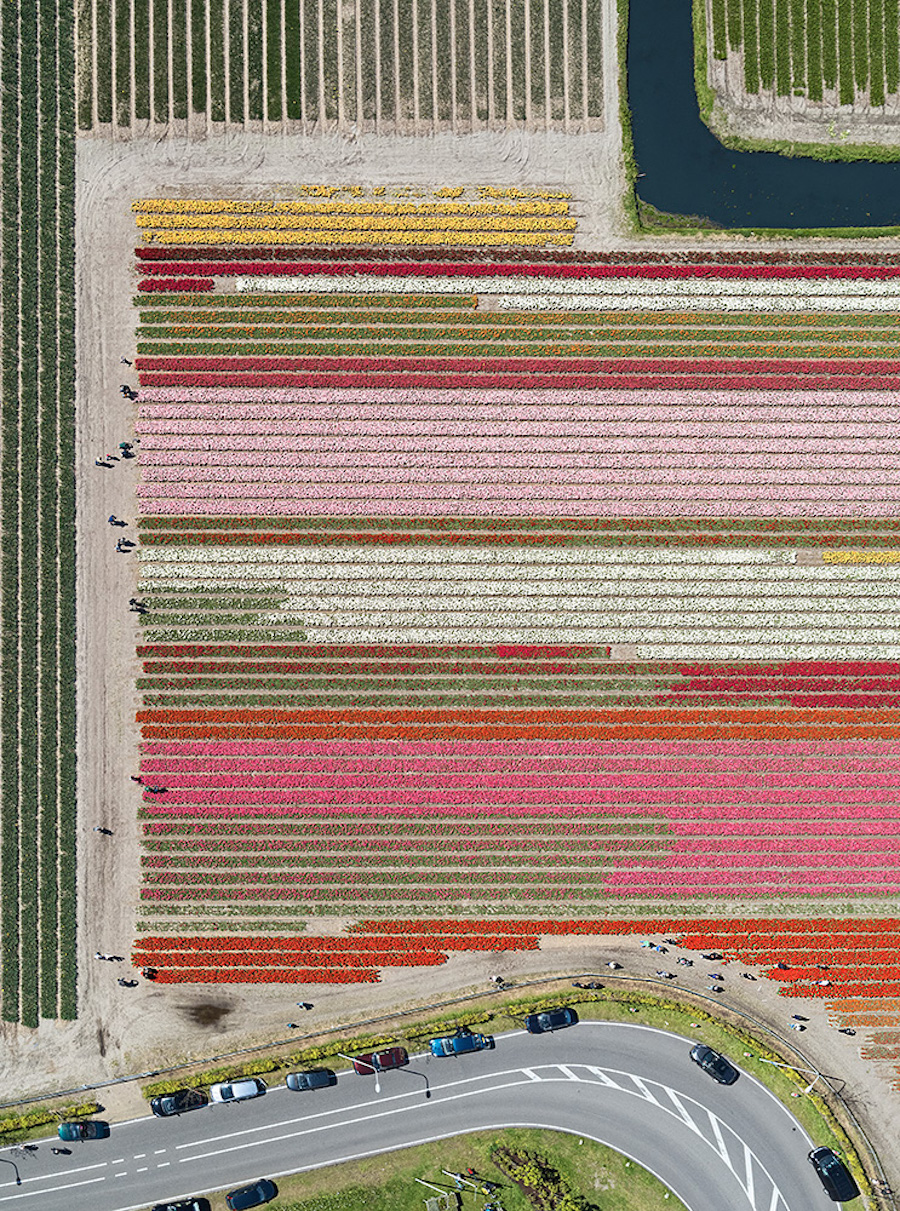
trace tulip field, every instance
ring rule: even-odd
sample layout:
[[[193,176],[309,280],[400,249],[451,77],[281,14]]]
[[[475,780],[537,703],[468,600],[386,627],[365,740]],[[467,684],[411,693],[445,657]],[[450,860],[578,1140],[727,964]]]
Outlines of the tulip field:
[[[792,995],[825,997],[842,1022],[894,1023],[900,971],[883,961],[897,922],[883,917],[900,892],[900,410],[900,257],[890,253],[578,253],[577,202],[549,188],[522,196],[498,190],[405,202],[344,192],[283,203],[153,199],[136,203],[140,474],[140,707],[143,855],[136,961],[156,967],[163,982],[374,982],[384,968],[443,964],[452,952],[535,949],[545,934],[668,934],[762,967]],[[317,933],[316,920],[331,915],[358,922],[339,935]]]

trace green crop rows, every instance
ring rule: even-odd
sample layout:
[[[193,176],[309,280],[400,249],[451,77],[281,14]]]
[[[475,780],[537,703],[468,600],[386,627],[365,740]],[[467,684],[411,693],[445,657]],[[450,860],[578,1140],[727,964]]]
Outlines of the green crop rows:
[[[3,540],[0,568],[0,750],[0,930],[2,1019],[36,1026],[40,1017],[75,1017],[74,556],[74,69],[74,4],[65,0],[22,0],[0,6],[0,47],[3,90],[0,102],[0,162],[3,230],[2,315],[2,456],[0,460],[0,512]]]
[[[82,130],[114,122],[125,128],[152,118],[157,123],[188,119],[189,113],[228,123],[300,121],[312,125],[383,129],[442,126],[461,129],[521,122],[581,129],[601,118],[601,0],[511,0],[509,38],[506,0],[385,0],[321,0],[264,0],[110,0],[97,6],[78,0],[78,125]]]
[[[822,101],[826,90],[837,90],[839,104],[853,104],[858,95],[865,94],[872,106],[884,106],[886,97],[900,91],[900,3],[896,0],[712,0],[712,37],[714,57],[725,60],[730,50],[743,52],[745,91],[755,94],[764,88],[785,96],[804,96],[814,101]]]

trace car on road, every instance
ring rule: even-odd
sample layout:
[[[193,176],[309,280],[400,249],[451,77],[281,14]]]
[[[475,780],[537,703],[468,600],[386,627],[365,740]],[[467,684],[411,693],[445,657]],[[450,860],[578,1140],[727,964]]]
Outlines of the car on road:
[[[808,1158],[817,1173],[828,1196],[835,1202],[850,1201],[860,1196],[860,1192],[854,1179],[840,1158],[830,1148],[822,1146],[809,1151]]]
[[[353,1058],[353,1070],[360,1075],[371,1075],[375,1072],[385,1071],[406,1066],[409,1062],[408,1052],[403,1047],[396,1047],[375,1053],[366,1053]]]
[[[201,1197],[195,1198],[194,1197],[155,1204],[150,1211],[210,1211],[210,1202],[205,1198]]]
[[[311,1091],[330,1087],[337,1084],[337,1075],[329,1069],[315,1069],[287,1073],[285,1081],[287,1088],[293,1091]]]
[[[58,1135],[61,1140],[71,1142],[100,1139],[104,1139],[110,1137],[110,1123],[100,1120],[89,1120],[85,1121],[65,1121],[58,1124]]]
[[[264,1095],[267,1090],[267,1084],[257,1076],[233,1081],[213,1084],[209,1091],[211,1103],[228,1103],[246,1100]]]
[[[526,1031],[533,1034],[551,1032],[577,1024],[579,1019],[577,1014],[573,1009],[565,1007],[540,1012],[528,1015],[524,1019]]]
[[[495,1042],[493,1036],[487,1036],[466,1030],[462,1030],[453,1035],[436,1038],[430,1041],[430,1050],[432,1055],[438,1057],[456,1056],[495,1048]]]
[[[201,1091],[197,1089],[180,1089],[168,1094],[155,1097],[150,1101],[150,1107],[153,1114],[158,1117],[164,1117],[177,1116],[189,1111],[207,1106],[209,1102],[208,1097]]]
[[[259,1179],[258,1181],[241,1187],[226,1194],[226,1205],[229,1211],[245,1211],[266,1204],[276,1197],[278,1192],[274,1183],[268,1179]]]
[[[739,1077],[739,1072],[722,1054],[703,1044],[697,1044],[691,1048],[690,1059],[721,1085],[733,1085]]]

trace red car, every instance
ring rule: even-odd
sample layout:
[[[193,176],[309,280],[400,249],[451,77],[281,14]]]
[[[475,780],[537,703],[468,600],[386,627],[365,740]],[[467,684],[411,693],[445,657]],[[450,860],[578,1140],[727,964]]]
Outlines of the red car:
[[[402,1067],[410,1063],[407,1051],[401,1047],[394,1047],[381,1052],[363,1054],[353,1059],[353,1070],[360,1075],[373,1075],[374,1073]]]

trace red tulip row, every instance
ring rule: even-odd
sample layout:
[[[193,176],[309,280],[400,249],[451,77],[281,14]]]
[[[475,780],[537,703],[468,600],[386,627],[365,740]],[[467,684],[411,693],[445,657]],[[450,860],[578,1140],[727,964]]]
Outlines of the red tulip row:
[[[236,983],[331,984],[374,983],[380,982],[380,974],[375,968],[352,969],[336,968],[297,969],[281,968],[227,969],[217,968],[160,968],[154,981],[163,984],[198,983]]]
[[[186,277],[176,278],[168,277],[166,278],[150,278],[142,279],[138,284],[138,289],[143,292],[163,292],[175,294],[197,292],[211,292],[214,287],[214,279],[205,277]]]
[[[326,273],[332,276],[353,276],[363,274],[404,277],[411,276],[434,277],[438,276],[549,279],[683,280],[687,279],[738,280],[857,280],[884,281],[900,276],[900,264],[887,266],[799,264],[788,265],[734,264],[630,264],[623,261],[606,265],[581,263],[573,264],[499,261],[463,262],[449,258],[439,261],[410,262],[406,260],[334,262],[271,259],[250,261],[233,258],[189,260],[180,252],[180,259],[139,264],[139,271],[150,274],[238,276],[242,275],[297,276]]]
[[[653,374],[728,374],[738,372],[748,376],[759,374],[814,374],[827,373],[838,376],[889,374],[900,370],[898,359],[782,359],[778,358],[712,359],[697,357],[672,358],[532,357],[385,357],[376,359],[355,356],[259,357],[185,357],[138,357],[134,364],[139,371],[168,371],[234,373],[245,371],[287,372],[294,371],[361,373],[377,368],[382,371],[454,372],[461,373],[551,373],[563,375],[620,373]]]
[[[525,263],[530,266],[544,263],[586,265],[799,265],[900,266],[900,255],[889,252],[874,253],[817,251],[661,251],[586,252],[551,249],[527,251],[500,250],[488,259],[480,249],[453,248],[441,251],[443,260],[449,263],[474,261],[488,265]],[[229,258],[237,262],[265,259],[279,260],[341,262],[367,258],[371,261],[434,261],[434,250],[411,246],[400,249],[366,247],[302,248],[261,246],[253,248],[228,249]],[[222,259],[222,248],[206,246],[184,247],[178,249],[178,258],[189,261]],[[141,262],[170,261],[173,257],[173,250],[159,246],[137,246],[134,254]]]

